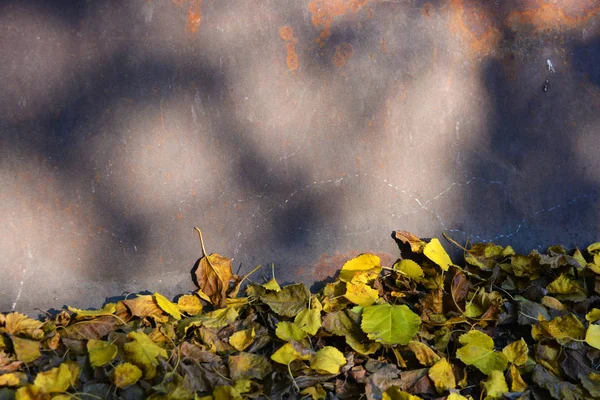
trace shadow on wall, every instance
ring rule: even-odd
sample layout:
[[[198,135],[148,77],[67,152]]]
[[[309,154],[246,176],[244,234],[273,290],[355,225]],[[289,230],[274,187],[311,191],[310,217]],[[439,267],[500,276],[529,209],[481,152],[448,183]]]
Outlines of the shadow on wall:
[[[474,5],[474,15],[484,15],[495,30],[494,56],[487,57],[481,68],[481,80],[488,94],[489,109],[481,142],[465,147],[472,175],[500,183],[485,193],[472,186],[464,193],[465,209],[482,210],[482,214],[472,216],[472,222],[482,227],[480,236],[470,236],[471,241],[491,241],[501,244],[510,244],[519,251],[528,251],[533,248],[544,250],[554,244],[562,244],[569,248],[584,246],[599,239],[598,226],[600,216],[597,209],[598,194],[597,161],[589,155],[597,145],[597,133],[599,125],[600,37],[580,41],[580,27],[590,21],[584,12],[580,18],[564,16],[573,10],[562,12],[556,4],[530,9],[523,5],[507,3],[502,7],[496,7],[490,2],[485,5]],[[504,216],[501,220],[489,218],[485,209],[499,209]],[[464,226],[453,233],[464,235],[478,227]],[[457,226],[467,223],[456,221]]]

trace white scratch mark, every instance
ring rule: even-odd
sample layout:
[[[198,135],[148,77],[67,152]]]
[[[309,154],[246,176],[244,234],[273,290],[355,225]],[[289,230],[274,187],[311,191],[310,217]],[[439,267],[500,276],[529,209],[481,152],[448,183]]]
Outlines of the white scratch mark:
[[[27,269],[26,267],[22,269],[22,280],[20,281],[19,288],[15,301],[13,302],[11,311],[15,311],[17,304],[21,297],[24,286],[25,279],[26,277]],[[29,244],[27,247],[27,251],[28,263],[31,263],[33,259],[33,255]]]

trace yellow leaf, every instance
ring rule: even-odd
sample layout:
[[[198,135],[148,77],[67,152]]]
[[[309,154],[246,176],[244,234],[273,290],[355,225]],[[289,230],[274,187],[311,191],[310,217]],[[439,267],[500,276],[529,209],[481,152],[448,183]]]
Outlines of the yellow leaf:
[[[418,282],[424,278],[424,273],[421,267],[415,262],[407,259],[404,259],[394,264],[393,269],[397,271],[401,274],[410,278]]]
[[[155,292],[153,296],[155,301],[159,307],[165,312],[170,315],[177,320],[181,320],[181,315],[178,308],[176,304],[173,303],[168,299],[159,293]]]
[[[213,396],[214,400],[241,400],[243,399],[239,392],[233,387],[229,386],[216,386],[213,392]]]
[[[544,296],[541,301],[542,305],[543,305],[549,308],[561,311],[566,310],[566,307],[557,299],[553,297],[548,296]]]
[[[399,387],[395,386],[390,386],[382,395],[382,400],[422,400],[420,397],[412,395],[406,392],[402,391]]]
[[[428,244],[426,244],[423,250],[423,254],[438,265],[440,266],[443,271],[447,271],[452,262],[449,256],[437,238],[433,238]]]
[[[515,365],[511,365],[509,369],[509,375],[511,379],[511,391],[516,392],[522,392],[526,390],[528,386],[524,381],[521,376],[516,366]]]
[[[239,314],[235,308],[231,307],[227,308],[223,308],[212,311],[204,314],[199,320],[194,322],[193,325],[201,325],[210,328],[221,328],[233,323],[238,318]]]
[[[265,287],[264,288],[278,292],[282,289],[281,288],[277,281],[273,278],[261,286]]]
[[[330,346],[326,346],[317,351],[310,363],[312,369],[322,374],[339,374],[340,368],[346,364],[346,359],[342,353],[337,348]]]
[[[507,358],[507,360],[517,366],[520,366],[526,363],[528,359],[528,354],[529,350],[526,342],[522,337],[519,341],[515,341],[504,347],[502,351]]]
[[[8,334],[23,336],[35,339],[39,339],[43,338],[44,334],[42,330],[43,323],[16,312],[12,312],[5,316],[5,329]]]
[[[297,326],[302,330],[307,333],[311,335],[315,335],[322,324],[321,317],[319,309],[304,309],[296,316],[294,321]]]
[[[25,386],[18,389],[15,394],[15,400],[50,400],[51,398],[50,394],[44,392],[38,387],[34,385],[30,384]]]
[[[254,327],[249,329],[241,330],[236,332],[231,335],[229,339],[229,343],[238,351],[242,351],[250,345],[253,341],[255,334]]]
[[[178,300],[177,305],[180,311],[192,316],[199,314],[202,310],[202,305],[198,297],[190,294],[181,296]]]
[[[241,394],[243,393],[247,393],[251,391],[253,385],[253,381],[248,379],[241,379],[243,380],[239,380],[235,381],[234,388],[237,392]]]
[[[548,293],[554,294],[557,298],[565,300],[585,300],[586,296],[585,291],[581,288],[577,282],[569,277],[565,274],[562,274],[547,286]]]
[[[589,345],[597,349],[600,349],[600,325],[590,324],[590,325],[587,330],[585,340]]]
[[[90,339],[87,344],[87,347],[89,355],[90,363],[92,367],[100,367],[105,365],[112,361],[116,356],[118,352],[117,346],[109,342],[100,340]]]
[[[58,393],[67,391],[67,390],[71,384],[72,378],[71,372],[68,366],[64,363],[57,367],[44,372],[38,373],[34,381],[34,385],[40,388],[44,393]]]
[[[168,358],[166,350],[156,345],[145,333],[133,331],[128,334],[128,338],[134,340],[131,342],[125,343],[124,348],[127,359],[140,368],[143,372],[144,379],[152,379],[156,374],[156,367],[158,363],[157,357]]]
[[[28,379],[26,374],[22,372],[15,372],[11,373],[0,375],[0,387],[5,386],[21,386],[27,383]]]
[[[344,295],[344,297],[353,303],[364,307],[372,305],[379,298],[377,290],[370,287],[363,283],[348,282],[346,285],[346,292]]]
[[[454,392],[453,392],[445,399],[448,400],[469,400],[469,398],[463,396],[458,393]]]
[[[315,386],[313,386],[305,388],[299,393],[304,396],[302,398],[306,398],[306,396],[310,396],[312,400],[325,400],[327,396],[327,394],[323,388],[319,385]]]
[[[68,307],[68,310],[75,314],[76,314],[76,319],[82,319],[101,316],[114,314],[117,310],[117,305],[114,303],[107,303],[102,309],[96,310],[87,310],[79,309],[72,307]]]
[[[444,357],[438,361],[429,369],[428,374],[430,378],[434,383],[437,390],[440,394],[448,390],[456,387],[456,382],[454,374],[451,365]]]
[[[34,340],[20,338],[15,336],[11,336],[11,340],[13,344],[14,351],[18,360],[27,363],[34,361],[41,356],[40,349],[40,344],[38,341]]]
[[[483,382],[487,395],[485,399],[499,399],[503,398],[503,395],[509,391],[504,375],[501,371],[496,370],[492,371],[487,380],[488,381]]]
[[[573,340],[571,339],[579,340],[585,335],[585,328],[578,318],[572,314],[566,314],[568,315],[559,316],[550,321],[539,321],[542,327],[549,335],[558,340]]]
[[[588,322],[593,323],[600,319],[600,309],[597,308],[593,308],[590,312],[587,313],[585,317]]]
[[[288,342],[293,340],[298,341],[303,341],[307,337],[307,333],[301,329],[298,325],[292,322],[286,321],[279,321],[276,326],[276,336],[280,339]]]
[[[435,353],[429,346],[424,343],[416,341],[412,341],[408,343],[408,348],[413,352],[420,363],[425,366],[431,366],[435,364],[439,359],[440,361],[440,356]]]
[[[113,377],[113,382],[117,388],[125,388],[134,384],[142,377],[142,371],[136,366],[132,364],[128,363],[123,363],[116,366],[114,370]]]
[[[347,282],[351,281],[355,274],[362,272],[369,272],[374,280],[381,271],[381,262],[378,256],[371,254],[362,254],[346,262],[343,266],[339,274],[339,279],[342,281]]]
[[[308,360],[312,358],[312,353],[306,350],[299,348],[299,346],[294,347],[293,343],[286,343],[284,345],[271,355],[271,359],[276,362],[282,364],[286,365],[290,363],[295,360]]]

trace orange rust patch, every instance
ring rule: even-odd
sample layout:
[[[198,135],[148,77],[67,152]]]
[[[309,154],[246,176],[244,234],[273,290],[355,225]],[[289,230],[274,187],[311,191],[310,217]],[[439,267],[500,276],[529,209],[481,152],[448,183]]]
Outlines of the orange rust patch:
[[[281,39],[285,41],[289,41],[293,39],[293,30],[291,26],[282,26],[279,31]]]
[[[299,65],[298,57],[295,51],[295,47],[293,43],[289,42],[286,46],[287,50],[287,55],[286,60],[288,67],[291,71],[294,71],[298,69]]]
[[[333,57],[333,63],[338,67],[342,67],[346,62],[349,58],[353,56],[353,48],[349,43],[344,43],[336,48],[335,53]]]
[[[428,3],[426,3],[423,7],[421,11],[422,11],[422,15],[425,17],[429,17],[433,14],[434,10],[434,8],[432,4]]]
[[[565,2],[569,3],[571,10],[567,12],[566,8],[558,4],[543,4],[536,8],[523,11],[513,10],[506,19],[505,24],[514,31],[517,31],[527,27],[532,27],[537,30],[546,31],[566,29],[570,29],[584,24],[588,22],[590,18],[600,13],[600,4],[596,0],[592,4],[596,3],[595,7],[590,8],[585,6],[584,2]]]
[[[361,254],[358,250],[342,254],[338,253],[331,256],[327,254],[322,255],[317,263],[312,266],[312,273],[316,281],[318,281],[333,277],[342,267],[347,261]],[[392,266],[393,262],[395,262],[397,258],[387,253],[371,253],[380,257],[382,265],[387,266]]]
[[[312,22],[315,27],[322,29],[319,36],[316,41],[320,46],[324,46],[325,40],[330,36],[331,26],[334,19],[350,12],[355,13],[365,6],[370,0],[311,0],[308,5],[308,8],[312,15]]]
[[[178,221],[179,220],[183,220],[183,214],[182,212],[178,212],[176,217]]]
[[[386,41],[384,38],[381,38],[380,49],[381,52],[386,53],[388,52]]]
[[[288,68],[292,71],[296,71],[299,66],[299,62],[297,54],[295,50],[295,44],[297,41],[294,37],[292,27],[288,26],[284,26],[280,28],[280,35],[281,39],[287,42],[286,45],[287,55],[286,60]]]
[[[188,11],[188,17],[187,30],[192,33],[196,33],[199,29],[202,19],[200,9],[200,5],[203,0],[190,0]]]
[[[472,8],[465,8],[462,0],[450,0],[450,4],[449,8],[451,16],[449,27],[452,32],[463,38],[471,52],[480,56],[485,56],[495,53],[498,46],[502,38],[502,34],[494,25],[483,9],[476,6]],[[471,29],[471,26],[482,27],[481,29]]]

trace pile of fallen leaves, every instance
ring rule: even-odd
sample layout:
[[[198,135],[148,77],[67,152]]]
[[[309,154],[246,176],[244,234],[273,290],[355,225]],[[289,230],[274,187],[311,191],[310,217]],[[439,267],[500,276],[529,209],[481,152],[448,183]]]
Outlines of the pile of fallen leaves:
[[[377,256],[365,253],[343,264],[336,279],[314,295],[301,283],[281,287],[274,277],[262,285],[232,274],[230,260],[217,254],[203,255],[195,272],[199,290],[173,302],[159,294],[137,296],[93,310],[69,308],[40,322],[18,313],[0,314],[0,399],[310,399],[581,399],[600,399],[600,243],[590,245],[585,251],[567,252],[562,246],[552,246],[545,255],[533,250],[529,255],[516,255],[512,248],[488,243],[465,247],[465,261],[462,267],[453,263],[438,239],[424,241],[407,232],[395,232],[403,256],[392,266],[382,266]]]

